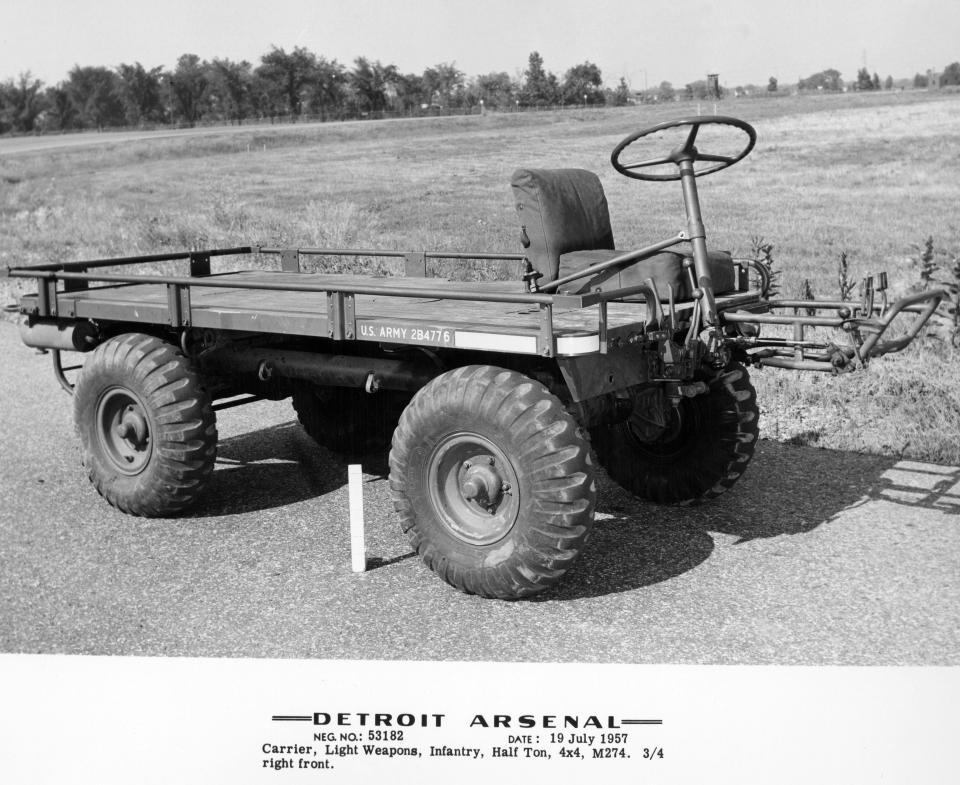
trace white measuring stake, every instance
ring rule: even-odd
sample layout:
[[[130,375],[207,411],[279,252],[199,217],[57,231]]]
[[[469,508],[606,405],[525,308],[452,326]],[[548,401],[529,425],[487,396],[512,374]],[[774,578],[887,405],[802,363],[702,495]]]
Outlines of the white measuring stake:
[[[362,488],[363,481],[361,464],[349,464],[348,469],[349,504],[352,571],[357,572],[364,572],[366,568],[366,561]]]

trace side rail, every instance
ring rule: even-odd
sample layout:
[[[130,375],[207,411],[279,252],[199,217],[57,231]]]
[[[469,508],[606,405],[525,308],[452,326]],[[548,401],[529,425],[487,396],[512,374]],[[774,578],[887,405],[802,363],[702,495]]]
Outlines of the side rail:
[[[404,259],[404,277],[428,277],[427,262],[431,260],[492,261],[504,261],[523,262],[526,258],[521,254],[494,253],[407,251],[393,251],[361,249],[300,248],[257,247],[257,251],[262,254],[279,256],[281,269],[286,272],[303,272],[303,257],[317,256],[334,257],[385,258]]]
[[[190,278],[211,275],[211,258],[221,256],[234,256],[255,253],[258,249],[252,245],[232,248],[112,258],[0,268],[0,277],[34,278],[37,282],[37,304],[35,316],[40,320],[33,325],[21,326],[21,337],[26,345],[51,351],[55,376],[62,389],[72,394],[74,384],[68,379],[67,372],[79,370],[83,365],[63,366],[62,351],[87,351],[95,346],[95,337],[90,330],[88,323],[67,324],[56,321],[57,309],[58,280],[63,280],[63,292],[83,291],[89,288],[90,283],[102,280],[97,274],[90,274],[90,270],[177,261],[189,261]],[[136,278],[131,276],[128,282],[136,282]]]
[[[29,316],[29,323],[21,333],[26,344],[55,351],[55,375],[67,388],[60,359],[59,351],[87,351],[98,343],[97,331],[87,321],[72,319],[70,313],[60,313],[59,296],[100,286],[151,285],[165,289],[163,325],[181,331],[183,336],[193,323],[191,293],[196,287],[325,293],[329,339],[352,340],[357,338],[355,299],[357,295],[534,305],[538,309],[536,353],[547,358],[556,355],[554,308],[573,310],[597,306],[597,330],[600,336],[600,352],[606,352],[607,303],[630,295],[645,293],[645,307],[637,321],[647,330],[659,329],[665,320],[653,282],[626,289],[580,295],[562,295],[547,293],[488,291],[471,287],[457,288],[432,286],[426,277],[422,286],[391,286],[387,278],[375,282],[342,284],[307,275],[279,280],[247,280],[211,274],[211,257],[260,253],[281,256],[281,270],[299,270],[302,255],[402,256],[411,272],[424,271],[423,263],[429,258],[523,260],[522,255],[504,254],[424,253],[333,249],[278,249],[245,246],[234,248],[5,268],[0,275],[37,280],[37,293],[21,300],[21,310]],[[110,269],[178,260],[189,261],[190,276],[149,274],[138,271],[127,272]],[[124,321],[121,315],[114,314],[108,321]]]

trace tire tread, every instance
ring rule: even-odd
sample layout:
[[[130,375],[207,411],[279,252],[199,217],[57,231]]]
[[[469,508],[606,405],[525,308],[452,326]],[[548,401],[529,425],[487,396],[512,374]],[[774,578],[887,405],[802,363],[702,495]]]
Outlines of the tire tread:
[[[108,503],[126,513],[146,517],[164,517],[182,512],[194,502],[213,470],[217,446],[216,422],[210,399],[203,387],[199,376],[184,355],[171,345],[154,336],[132,333],[114,337],[92,351],[81,373],[74,396],[75,426],[81,441],[82,459],[90,480],[98,492]],[[140,474],[130,477],[111,471],[109,461],[99,454],[95,414],[98,399],[105,386],[125,385],[142,398],[154,423],[151,431],[154,457]]]
[[[745,367],[736,362],[709,380],[710,391],[707,396],[710,416],[692,449],[683,461],[660,463],[637,452],[624,424],[592,429],[593,444],[599,462],[614,481],[639,498],[663,504],[696,505],[716,498],[729,490],[744,473],[753,455],[759,434],[759,412],[756,393]]]
[[[404,412],[395,432],[390,457],[390,488],[400,523],[423,562],[448,583],[465,592],[486,597],[511,599],[533,595],[556,583],[576,559],[592,528],[595,487],[589,445],[564,407],[542,385],[519,373],[491,366],[463,366],[438,377],[419,392]],[[410,481],[408,474],[415,450],[438,419],[451,413],[475,412],[482,421],[492,423],[515,435],[516,461],[523,467],[532,490],[528,513],[538,518],[516,523],[522,533],[485,548],[488,558],[456,559],[437,543],[445,539],[436,536],[436,524],[429,521],[422,502],[423,490]],[[503,548],[504,560],[494,564],[486,563]],[[531,456],[544,456],[530,462]]]

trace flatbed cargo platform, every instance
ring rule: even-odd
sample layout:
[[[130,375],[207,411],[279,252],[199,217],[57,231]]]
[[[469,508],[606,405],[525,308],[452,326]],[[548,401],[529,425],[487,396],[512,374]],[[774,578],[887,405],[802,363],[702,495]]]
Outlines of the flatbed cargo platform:
[[[136,284],[137,275],[122,276],[130,282],[57,292],[48,298],[50,314],[69,319],[113,319],[151,324],[453,348],[502,351],[535,355],[573,355],[602,351],[606,340],[642,329],[647,309],[644,302],[611,302],[613,293],[590,295],[540,295],[524,292],[522,281],[461,282],[438,278],[287,272],[254,269],[186,279],[164,278]],[[717,298],[718,305],[728,307],[740,301],[757,301],[758,291]],[[23,305],[43,311],[40,294],[25,297]],[[691,308],[691,302],[676,303],[678,312]]]

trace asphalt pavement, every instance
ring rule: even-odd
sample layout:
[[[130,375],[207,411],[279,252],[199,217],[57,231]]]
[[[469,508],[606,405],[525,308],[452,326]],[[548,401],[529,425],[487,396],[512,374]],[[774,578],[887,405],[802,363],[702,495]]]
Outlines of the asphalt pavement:
[[[533,600],[502,603],[461,594],[436,578],[413,554],[393,515],[382,457],[366,460],[363,479],[370,569],[361,575],[351,572],[346,464],[313,443],[296,423],[289,402],[263,402],[219,413],[220,451],[214,474],[199,504],[183,518],[150,520],[126,516],[108,506],[85,478],[73,429],[71,401],[54,380],[49,359],[20,344],[14,324],[0,324],[0,615],[0,648],[2,652],[354,659],[741,664],[960,665],[960,468],[761,441],[748,472],[731,492],[710,504],[688,510],[641,503],[601,477],[597,524],[580,560],[557,587]]]

